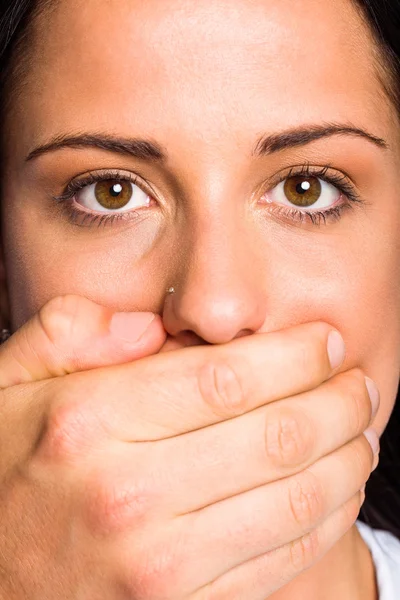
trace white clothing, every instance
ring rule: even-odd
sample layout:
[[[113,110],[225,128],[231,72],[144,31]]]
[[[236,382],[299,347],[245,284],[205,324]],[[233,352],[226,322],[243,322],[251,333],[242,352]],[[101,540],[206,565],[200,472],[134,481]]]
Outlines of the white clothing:
[[[379,600],[400,600],[400,540],[391,533],[387,531],[372,528],[368,525],[361,521],[357,520],[356,525],[361,535],[371,552],[375,566],[379,596]]]

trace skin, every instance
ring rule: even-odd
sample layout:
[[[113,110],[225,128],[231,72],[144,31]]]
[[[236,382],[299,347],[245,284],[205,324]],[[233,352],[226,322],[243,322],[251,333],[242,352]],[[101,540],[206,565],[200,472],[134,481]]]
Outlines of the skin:
[[[347,352],[343,370],[358,366],[378,384],[382,401],[374,424],[381,435],[390,416],[397,391],[400,360],[400,267],[398,190],[400,167],[400,126],[392,106],[383,94],[371,59],[373,43],[353,5],[348,2],[269,0],[127,1],[61,0],[56,9],[37,23],[31,51],[36,58],[6,124],[2,209],[4,265],[12,330],[19,328],[48,300],[63,293],[79,294],[118,311],[154,311],[162,314],[168,338],[164,349],[203,343],[217,344],[257,332],[268,332],[315,320],[327,321],[343,334]],[[81,174],[109,169],[138,175],[155,189],[153,204],[139,210],[138,217],[99,227],[73,224],[50,197],[62,193],[66,184]],[[313,167],[332,166],[330,173],[348,174],[363,202],[320,226],[283,217],[277,201],[263,202],[266,193],[271,198],[281,176],[308,161]],[[372,559],[355,526],[319,562],[272,597],[277,599],[323,598],[376,598]],[[64,148],[25,161],[28,154],[58,136],[86,132],[153,140],[168,152],[167,161],[151,161],[95,148]],[[251,151],[262,134],[333,121],[364,129],[387,142],[385,149],[360,136],[336,135],[258,158]],[[170,285],[176,293],[165,294]]]

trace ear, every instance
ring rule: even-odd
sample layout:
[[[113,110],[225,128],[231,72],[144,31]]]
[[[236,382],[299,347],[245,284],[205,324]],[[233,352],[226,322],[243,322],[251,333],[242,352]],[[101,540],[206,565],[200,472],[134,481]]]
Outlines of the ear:
[[[8,293],[6,272],[5,265],[2,242],[0,240],[0,329],[5,328],[10,328],[10,315],[9,298]]]

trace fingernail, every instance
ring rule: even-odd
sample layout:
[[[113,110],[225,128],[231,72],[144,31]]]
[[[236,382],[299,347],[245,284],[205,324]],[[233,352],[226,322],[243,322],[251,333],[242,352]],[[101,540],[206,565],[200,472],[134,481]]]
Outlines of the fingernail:
[[[379,408],[380,400],[380,395],[377,387],[374,381],[368,377],[366,375],[365,377],[366,387],[367,387],[372,406],[372,416],[375,417]]]
[[[364,434],[370,444],[374,454],[378,454],[380,446],[379,437],[375,429],[373,428],[368,428],[368,429],[364,431]]]
[[[121,340],[133,343],[136,343],[146,331],[155,318],[155,314],[148,312],[118,312],[112,316],[110,324],[110,331],[113,335]]]
[[[332,369],[335,369],[341,365],[344,359],[345,353],[345,345],[342,337],[338,331],[332,330],[328,337],[327,349],[330,362]]]

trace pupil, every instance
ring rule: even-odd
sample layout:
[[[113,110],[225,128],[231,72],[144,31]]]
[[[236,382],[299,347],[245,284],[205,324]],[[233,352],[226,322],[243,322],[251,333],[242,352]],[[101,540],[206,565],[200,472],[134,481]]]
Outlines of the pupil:
[[[296,189],[297,193],[302,194],[307,191],[308,191],[310,187],[310,183],[308,182],[303,182],[301,183],[296,185]]]
[[[122,188],[121,184],[114,184],[110,189],[110,194],[115,197],[119,195],[121,193],[122,189]]]

